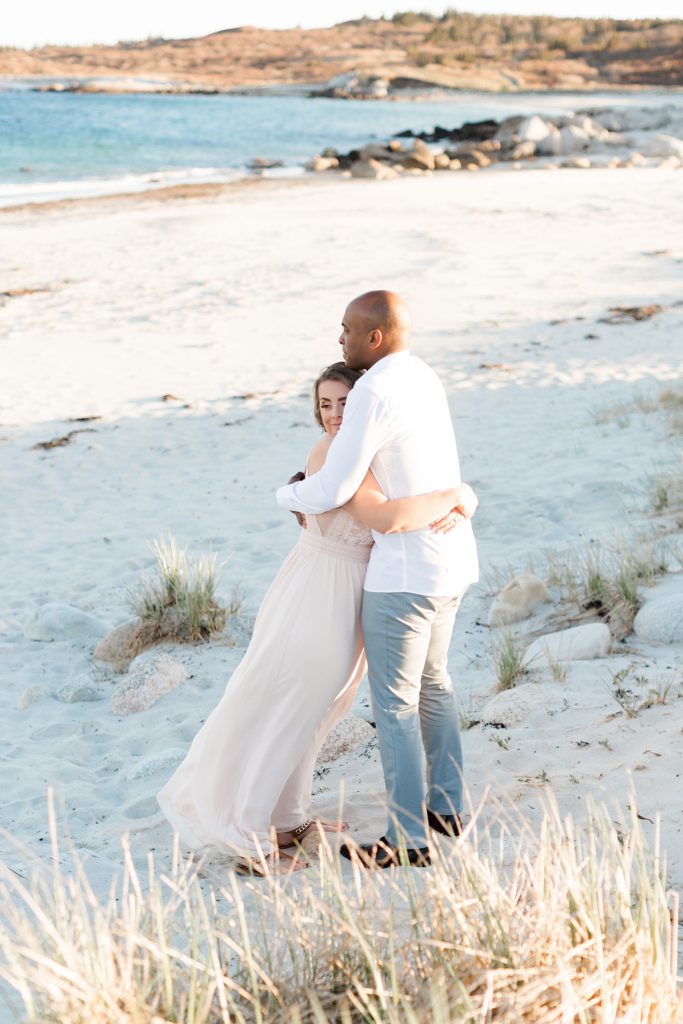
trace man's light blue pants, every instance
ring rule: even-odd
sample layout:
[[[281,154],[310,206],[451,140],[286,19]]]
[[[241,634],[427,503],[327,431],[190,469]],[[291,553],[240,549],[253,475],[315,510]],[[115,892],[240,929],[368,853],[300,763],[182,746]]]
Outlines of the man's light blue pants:
[[[424,807],[441,814],[459,813],[462,803],[462,756],[458,711],[452,682],[447,670],[447,655],[457,610],[462,597],[430,597],[409,593],[380,593],[365,591],[363,596],[362,625],[368,664],[368,676],[388,799],[389,822],[385,836],[393,846],[403,841],[409,849],[428,846]],[[426,794],[423,767],[425,754],[427,767]]]

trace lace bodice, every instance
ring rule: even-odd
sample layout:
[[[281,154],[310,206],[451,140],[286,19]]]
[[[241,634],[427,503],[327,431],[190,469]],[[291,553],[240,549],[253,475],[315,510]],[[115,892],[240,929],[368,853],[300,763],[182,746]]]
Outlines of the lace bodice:
[[[370,529],[358,523],[345,508],[340,508],[318,515],[306,515],[309,530],[335,542],[357,547],[370,547],[374,541]]]

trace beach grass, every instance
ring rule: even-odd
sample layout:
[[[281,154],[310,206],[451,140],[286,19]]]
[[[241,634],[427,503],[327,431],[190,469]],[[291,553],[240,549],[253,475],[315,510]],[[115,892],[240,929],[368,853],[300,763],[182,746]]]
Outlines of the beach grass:
[[[430,868],[342,872],[338,858],[324,842],[309,869],[290,878],[240,879],[227,868],[209,884],[195,861],[181,858],[176,845],[169,872],[157,872],[150,853],[145,879],[139,876],[124,840],[124,867],[105,902],[96,898],[81,864],[64,871],[52,812],[52,868],[37,869],[29,882],[0,864],[0,976],[14,991],[27,1021],[108,1024],[214,1024],[302,1024],[382,1022],[393,1024],[531,1024],[673,1024],[683,1007],[676,979],[678,899],[666,889],[666,866],[656,838],[649,847],[634,809],[620,826],[607,810],[593,805],[580,825],[562,816],[547,790],[541,819],[533,824],[514,812],[497,811],[485,827],[476,814],[460,840],[443,842]]]
[[[509,631],[503,630],[493,643],[492,650],[492,658],[496,679],[496,686],[499,691],[507,690],[515,686],[526,673],[523,663],[525,645],[521,639]]]
[[[235,592],[228,607],[221,605],[216,597],[217,569],[215,554],[206,554],[193,559],[178,545],[173,536],[154,542],[153,549],[157,560],[156,575],[148,576],[130,596],[131,605],[139,620],[140,625],[136,635],[136,644],[142,649],[162,640],[173,640],[183,642],[197,642],[205,640],[222,629],[230,615],[236,614],[240,607],[239,595]]]

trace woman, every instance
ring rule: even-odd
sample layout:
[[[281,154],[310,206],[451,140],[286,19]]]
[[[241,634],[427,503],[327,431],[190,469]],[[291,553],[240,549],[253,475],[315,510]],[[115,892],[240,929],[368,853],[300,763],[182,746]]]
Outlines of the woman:
[[[184,761],[157,796],[162,811],[187,845],[195,847],[209,844],[241,857],[237,870],[285,873],[307,865],[283,850],[295,846],[313,826],[336,832],[346,829],[344,823],[311,822],[309,814],[311,785],[316,754],[326,734],[349,709],[366,668],[360,624],[363,585],[372,542],[371,528],[381,532],[400,532],[426,527],[460,504],[459,488],[393,501],[387,500],[370,471],[358,492],[345,507],[307,518],[298,540],[266,594],[257,617],[251,641],[220,702],[198,732]],[[323,371],[314,386],[314,416],[325,432],[309,454],[307,473],[318,471],[341,424],[347,395],[361,374],[338,362]]]

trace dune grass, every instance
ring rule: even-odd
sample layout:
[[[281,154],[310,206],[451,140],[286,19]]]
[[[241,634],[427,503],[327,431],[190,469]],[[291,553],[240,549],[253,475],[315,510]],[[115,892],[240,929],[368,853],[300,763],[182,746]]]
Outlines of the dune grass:
[[[641,602],[639,587],[655,584],[656,579],[668,573],[677,556],[675,544],[662,538],[643,536],[617,538],[613,542],[602,541],[587,542],[581,549],[561,554],[549,551],[545,553],[546,563],[545,575],[549,586],[557,588],[562,592],[564,605],[553,624],[556,628],[590,620],[603,620],[608,624],[613,635],[618,638],[628,635]]]
[[[14,990],[25,1020],[69,1024],[218,1024],[324,1024],[380,1024],[575,1024],[671,1024],[683,1008],[676,980],[678,897],[666,891],[665,864],[656,840],[650,850],[633,809],[626,825],[616,826],[606,810],[593,806],[580,826],[563,817],[547,793],[542,816],[535,824],[501,813],[486,827],[475,817],[460,841],[445,841],[431,868],[343,873],[336,857],[325,844],[310,868],[290,879],[241,880],[228,870],[213,886],[201,880],[196,864],[175,854],[169,873],[157,873],[150,854],[146,879],[139,878],[124,842],[125,868],[105,901],[97,900],[80,865],[71,872],[61,870],[54,817],[51,824],[53,869],[38,871],[28,883],[0,864],[0,975]]]
[[[521,639],[509,631],[503,629],[492,644],[492,658],[496,679],[496,687],[499,692],[513,688],[522,677],[527,673],[523,665],[523,660],[525,645]]]
[[[217,573],[215,554],[203,555],[194,560],[178,546],[174,538],[170,535],[153,544],[153,549],[157,560],[156,575],[147,577],[136,591],[130,594],[131,606],[141,622],[136,641],[140,649],[166,639],[184,642],[196,642],[207,639],[222,629],[230,615],[236,614],[240,608],[239,596],[234,594],[229,607],[222,606],[216,598]]]

